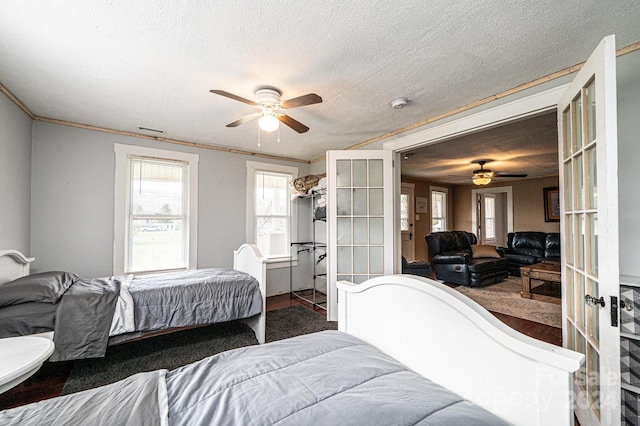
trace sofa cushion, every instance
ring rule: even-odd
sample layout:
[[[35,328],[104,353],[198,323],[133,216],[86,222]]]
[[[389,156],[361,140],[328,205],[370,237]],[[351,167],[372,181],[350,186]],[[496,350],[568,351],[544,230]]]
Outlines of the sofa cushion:
[[[537,257],[544,257],[546,241],[546,233],[542,232],[516,232],[513,237],[510,249],[516,253],[529,255]]]
[[[432,260],[433,263],[444,264],[452,264],[461,263],[463,264],[468,262],[470,257],[469,253],[465,252],[449,252],[447,253],[443,253],[433,257]]]
[[[481,259],[471,259],[468,268],[471,274],[480,274],[489,272],[494,271],[497,269],[501,269],[506,270],[508,261],[503,258],[496,259],[489,258],[485,258]]]
[[[500,258],[501,256],[497,251],[496,246],[490,245],[471,245],[471,253],[473,258]]]
[[[539,258],[535,256],[528,255],[522,254],[509,253],[505,253],[505,257],[510,261],[521,264],[526,265],[530,265],[539,262]]]
[[[561,254],[560,233],[548,233],[546,237],[545,248],[545,253],[544,258],[560,258]]]

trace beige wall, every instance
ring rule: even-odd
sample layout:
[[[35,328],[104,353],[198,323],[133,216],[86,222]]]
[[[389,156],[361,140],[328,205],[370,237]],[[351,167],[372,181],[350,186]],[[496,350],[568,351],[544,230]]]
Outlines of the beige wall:
[[[514,231],[560,232],[560,222],[545,222],[544,209],[543,188],[559,186],[558,176],[535,179],[526,179],[502,183],[498,182],[490,184],[485,188],[512,186],[514,209]],[[456,185],[453,200],[453,229],[475,232],[472,228],[471,203],[472,205],[471,191],[478,187],[471,185]]]
[[[425,236],[431,232],[431,227],[430,212],[431,204],[429,200],[428,206],[429,213],[416,214],[416,219],[414,223],[415,253],[415,259],[424,260],[428,260],[428,249],[426,243]],[[429,189],[431,185],[448,188],[449,192],[448,202],[449,212],[453,212],[453,186],[436,182],[423,181],[406,177],[402,177],[402,182],[411,183],[415,185],[414,192],[414,196],[426,198],[430,200],[430,196]],[[448,229],[453,229],[450,225]]]

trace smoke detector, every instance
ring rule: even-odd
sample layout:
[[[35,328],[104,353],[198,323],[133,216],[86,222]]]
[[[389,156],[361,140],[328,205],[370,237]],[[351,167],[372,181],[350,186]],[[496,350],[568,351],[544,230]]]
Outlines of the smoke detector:
[[[408,99],[404,97],[400,97],[402,98],[393,99],[395,100],[391,101],[391,107],[394,109],[401,109],[408,104]]]

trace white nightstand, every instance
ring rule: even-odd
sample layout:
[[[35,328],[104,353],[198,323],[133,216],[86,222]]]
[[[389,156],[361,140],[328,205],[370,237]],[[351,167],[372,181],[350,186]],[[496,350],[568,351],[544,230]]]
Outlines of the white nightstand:
[[[40,367],[50,356],[54,350],[54,343],[49,339],[43,337],[33,336],[20,336],[0,339],[0,393],[4,392],[25,380],[37,371]]]

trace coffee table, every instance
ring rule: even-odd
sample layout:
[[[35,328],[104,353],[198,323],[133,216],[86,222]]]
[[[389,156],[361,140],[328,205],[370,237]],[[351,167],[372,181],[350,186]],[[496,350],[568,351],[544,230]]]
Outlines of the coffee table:
[[[561,283],[561,264],[558,262],[544,261],[544,262],[522,267],[520,268],[523,285],[523,290],[520,297],[534,299],[557,304],[561,304],[561,298],[532,293],[532,280],[537,280],[549,282]]]

